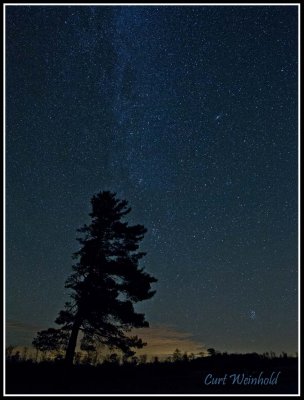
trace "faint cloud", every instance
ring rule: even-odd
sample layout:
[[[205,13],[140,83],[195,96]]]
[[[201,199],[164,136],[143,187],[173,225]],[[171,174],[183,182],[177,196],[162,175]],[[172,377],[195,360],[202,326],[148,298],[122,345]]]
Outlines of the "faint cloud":
[[[180,331],[171,326],[165,325],[156,325],[149,328],[143,328],[137,329],[132,332],[139,336],[144,342],[147,342],[147,346],[135,352],[139,355],[144,354],[151,356],[165,357],[173,354],[173,353],[177,348],[183,352],[198,354],[200,352],[206,350],[206,346],[194,339],[192,334]]]
[[[160,358],[165,358],[172,354],[177,348],[182,352],[192,353],[197,354],[206,351],[206,346],[194,339],[191,333],[181,331],[172,326],[166,325],[156,325],[149,328],[134,329],[131,335],[138,335],[147,345],[142,349],[137,350],[135,354],[139,355],[146,354],[150,358],[156,356]],[[6,323],[6,346],[11,344],[21,346],[30,345],[37,332],[44,328],[40,326],[13,320],[8,320]]]
[[[35,332],[40,329],[41,329],[41,326],[33,325],[26,323],[18,321],[10,320],[9,319],[6,323],[6,329],[8,330],[22,332]]]
[[[42,326],[34,325],[14,320],[7,320],[5,325],[6,331],[6,345],[22,345],[20,346],[26,345],[30,345],[33,339],[37,332],[44,328],[40,327]]]

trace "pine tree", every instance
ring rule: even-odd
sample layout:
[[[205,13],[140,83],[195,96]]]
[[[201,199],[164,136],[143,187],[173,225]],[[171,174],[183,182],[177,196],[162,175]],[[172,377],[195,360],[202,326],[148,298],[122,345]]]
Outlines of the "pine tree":
[[[65,287],[71,290],[71,301],[66,303],[55,322],[60,325],[62,330],[70,332],[65,358],[68,365],[73,363],[74,355],[79,331],[83,332],[82,344],[93,348],[96,341],[111,348],[118,348],[127,356],[134,355],[132,348],[141,348],[145,345],[139,337],[128,334],[132,328],[148,327],[149,325],[143,314],[135,312],[133,304],[150,298],[156,293],[151,288],[151,283],[158,281],[139,267],[139,262],[146,253],[138,251],[140,242],[146,232],[145,226],[139,225],[130,226],[122,220],[131,211],[127,201],[117,199],[115,193],[105,191],[93,196],[91,200],[92,210],[90,214],[91,224],[85,225],[77,231],[83,235],[78,240],[81,246],[80,250],[73,255],[77,262],[73,267],[73,272],[66,282]]]

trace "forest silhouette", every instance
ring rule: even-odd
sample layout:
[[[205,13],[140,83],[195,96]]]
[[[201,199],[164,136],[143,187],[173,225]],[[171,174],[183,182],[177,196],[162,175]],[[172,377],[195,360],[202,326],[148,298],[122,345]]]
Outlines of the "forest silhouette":
[[[10,347],[7,352],[6,379],[6,390],[8,394],[198,394],[225,393],[248,394],[252,393],[263,394],[297,394],[297,386],[298,358],[284,353],[277,355],[272,352],[260,354],[255,353],[241,354],[231,354],[215,351],[196,355],[183,353],[177,349],[172,355],[161,361],[157,356],[147,361],[146,355],[125,357],[112,353],[97,362],[95,353],[87,351],[81,358],[77,352],[73,366],[67,367],[64,358],[58,354],[53,360],[50,356],[40,355],[39,360],[27,358],[19,351],[12,352]],[[229,381],[224,385],[205,385],[206,375],[221,376],[235,374],[246,374],[246,376],[257,376],[261,370],[266,377],[275,372],[280,374],[277,384],[273,385],[236,385]]]

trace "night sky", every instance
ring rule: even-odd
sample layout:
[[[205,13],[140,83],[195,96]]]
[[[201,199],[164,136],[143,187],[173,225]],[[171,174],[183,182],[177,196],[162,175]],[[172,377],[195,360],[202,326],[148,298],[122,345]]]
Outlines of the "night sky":
[[[76,229],[89,221],[90,201],[93,194],[103,190],[115,191],[119,198],[127,199],[133,210],[128,221],[145,225],[149,230],[140,248],[148,253],[141,265],[158,279],[155,297],[139,305],[138,310],[145,312],[155,334],[169,332],[188,337],[190,342],[228,352],[271,351],[293,353],[297,351],[298,203],[298,124],[297,119],[298,73],[297,6],[83,6],[6,6],[6,312],[9,344],[29,344],[37,330],[50,327],[68,296],[63,284],[72,271],[72,253],[78,250]]]

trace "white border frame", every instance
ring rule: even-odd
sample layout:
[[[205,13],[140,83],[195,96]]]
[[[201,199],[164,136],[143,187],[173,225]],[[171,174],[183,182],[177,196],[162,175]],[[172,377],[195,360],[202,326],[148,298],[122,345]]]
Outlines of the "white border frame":
[[[299,397],[301,392],[300,371],[300,356],[301,352],[300,329],[300,262],[301,258],[300,245],[300,239],[301,235],[300,228],[301,213],[300,204],[301,199],[300,190],[300,186],[301,174],[300,170],[301,158],[300,150],[301,140],[300,141],[301,125],[300,113],[301,107],[300,95],[301,81],[300,69],[301,67],[300,35],[301,29],[301,3],[139,3],[141,4],[133,3],[4,3],[3,6],[3,156],[3,252],[3,329],[4,333],[3,348],[3,397],[54,397],[58,396],[75,397],[81,397],[85,396],[94,397],[123,397],[137,397],[141,396],[152,397],[164,396],[169,397],[182,397],[186,396],[193,397],[229,397],[233,396],[240,397],[256,397],[260,396],[271,397]],[[6,167],[6,136],[6,108],[5,104],[6,84],[5,78],[6,60],[5,56],[6,32],[6,21],[5,14],[7,6],[105,6],[199,6],[290,6],[297,6],[298,10],[298,394],[206,394],[111,394],[30,394],[6,394],[5,354],[6,346],[6,308],[5,304],[6,296],[5,274],[6,264],[6,253],[5,249],[6,241]]]

